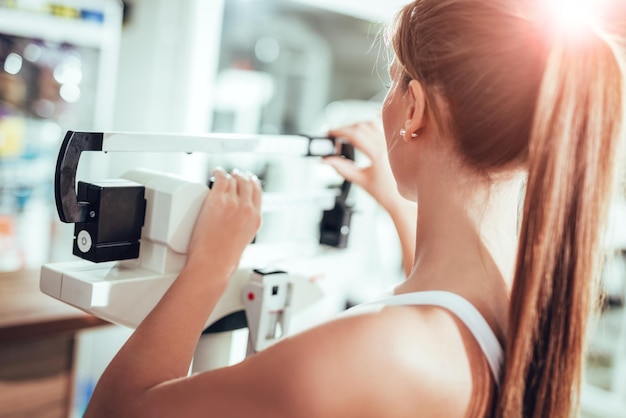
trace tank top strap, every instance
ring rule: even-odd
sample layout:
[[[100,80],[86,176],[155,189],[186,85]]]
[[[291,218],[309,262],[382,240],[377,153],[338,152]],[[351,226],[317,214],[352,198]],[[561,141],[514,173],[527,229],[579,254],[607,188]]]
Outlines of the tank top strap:
[[[497,385],[499,385],[504,352],[495,334],[485,319],[475,306],[466,299],[457,294],[447,291],[422,291],[395,295],[375,300],[360,306],[376,305],[395,306],[415,305],[434,306],[441,307],[449,311],[459,318],[469,330],[472,334],[483,352],[486,358]]]

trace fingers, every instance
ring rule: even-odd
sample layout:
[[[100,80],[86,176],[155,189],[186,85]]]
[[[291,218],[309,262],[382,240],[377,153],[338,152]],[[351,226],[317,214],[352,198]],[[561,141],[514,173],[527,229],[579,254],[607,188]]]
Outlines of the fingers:
[[[355,162],[339,157],[327,157],[323,161],[333,167],[339,174],[347,180],[353,183],[357,184],[361,184],[363,181],[364,174],[362,170],[353,163]]]
[[[236,170],[229,174],[222,169],[216,169],[213,173],[214,180],[212,188],[208,191],[201,210],[197,218],[189,246],[188,255],[188,261],[193,259],[193,263],[206,263],[207,255],[211,255],[213,264],[226,266],[232,272],[237,265],[244,249],[253,239],[261,225],[261,186],[256,176],[249,173],[242,173]]]
[[[221,168],[216,168],[213,173],[215,180],[213,184],[212,191],[216,192],[220,194],[224,194],[243,202],[249,202],[256,208],[260,207],[262,195],[261,183],[255,175],[251,173],[243,173],[236,169],[233,170],[231,174],[228,173]]]
[[[341,128],[335,129],[329,131],[329,135],[334,137],[343,139],[353,145],[357,148],[363,151],[364,148],[367,148],[364,143],[364,138],[357,133],[359,129],[357,125],[352,125]]]
[[[381,147],[385,146],[384,135],[382,131],[378,125],[371,121],[363,122],[336,129],[330,130],[329,135],[343,139],[350,143],[371,159],[379,153]]]
[[[213,174],[215,179],[213,185],[212,190],[219,193],[227,193],[230,189],[234,188],[236,191],[236,180],[222,168],[220,166],[214,170]]]
[[[253,184],[253,190],[252,201],[254,206],[258,208],[260,208],[262,199],[262,190],[261,183],[256,175],[252,174],[251,177]]]
[[[235,168],[232,172],[232,175],[236,182],[236,188],[235,190],[237,195],[244,200],[251,200],[253,186],[250,180],[248,175],[245,175]]]
[[[248,173],[243,173],[236,169],[232,173],[232,174],[237,183],[237,194],[242,201],[251,202],[254,207],[259,207],[261,202],[261,197],[262,193],[260,181],[258,179],[254,174],[247,172]]]

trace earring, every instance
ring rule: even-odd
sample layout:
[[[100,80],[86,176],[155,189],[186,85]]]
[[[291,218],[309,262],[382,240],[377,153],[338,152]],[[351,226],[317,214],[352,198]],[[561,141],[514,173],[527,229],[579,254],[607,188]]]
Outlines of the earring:
[[[403,127],[399,132],[400,136],[404,136],[406,133],[406,131]],[[411,138],[415,138],[419,135],[418,134],[414,132],[412,133],[411,134]]]

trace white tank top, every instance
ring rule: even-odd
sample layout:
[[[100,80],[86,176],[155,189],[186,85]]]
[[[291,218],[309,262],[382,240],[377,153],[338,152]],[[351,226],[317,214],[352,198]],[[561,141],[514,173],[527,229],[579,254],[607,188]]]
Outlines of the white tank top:
[[[490,326],[478,310],[466,299],[454,293],[446,291],[423,291],[396,295],[379,299],[354,307],[355,314],[363,308],[373,307],[415,305],[425,305],[441,307],[451,312],[460,319],[472,334],[483,352],[489,365],[497,386],[500,381],[503,358],[503,349]]]

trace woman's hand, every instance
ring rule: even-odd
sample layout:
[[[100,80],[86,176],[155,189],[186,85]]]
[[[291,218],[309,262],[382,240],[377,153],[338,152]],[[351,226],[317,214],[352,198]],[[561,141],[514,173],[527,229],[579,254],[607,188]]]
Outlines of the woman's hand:
[[[389,211],[400,196],[388,161],[386,144],[382,130],[374,121],[367,121],[332,130],[328,133],[332,136],[344,139],[368,157],[371,164],[362,168],[350,160],[339,157],[328,157],[323,160],[336,169],[338,173],[352,183],[360,186],[366,191],[382,206]]]
[[[214,173],[215,180],[212,188],[209,192],[198,216],[189,246],[187,263],[185,269],[192,267],[221,272],[226,281],[237,267],[242,253],[247,245],[251,243],[261,224],[260,208],[261,204],[261,188],[259,180],[253,175],[244,174],[235,170],[231,175],[218,168]]]
[[[327,157],[324,161],[336,169],[338,173],[351,182],[360,186],[372,196],[389,214],[397,230],[402,249],[402,260],[404,273],[408,276],[412,268],[415,250],[415,240],[417,211],[415,203],[408,200],[400,195],[389,162],[384,134],[378,124],[371,121],[359,123],[330,131],[330,135],[344,139],[366,155],[370,161],[370,166],[360,167],[350,160],[339,157]]]
[[[215,307],[227,285],[230,277],[237,267],[242,253],[253,238],[260,226],[261,187],[257,177],[234,172],[231,176],[222,170],[216,170],[213,188],[209,191],[198,216],[188,249],[187,263],[176,279],[117,354],[101,377],[84,417],[117,416],[154,416],[145,412],[146,405],[155,402],[152,393],[158,388],[187,375],[199,337],[204,329],[208,317]],[[179,399],[179,392],[168,401],[170,405]],[[120,415],[119,410],[128,412]]]

